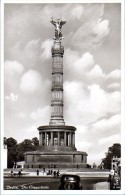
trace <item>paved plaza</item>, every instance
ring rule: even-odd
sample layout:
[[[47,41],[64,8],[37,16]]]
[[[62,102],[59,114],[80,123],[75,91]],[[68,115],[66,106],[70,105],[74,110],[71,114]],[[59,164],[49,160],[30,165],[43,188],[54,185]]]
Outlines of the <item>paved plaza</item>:
[[[24,177],[20,177],[22,178],[5,178],[4,181],[4,190],[58,190],[60,182],[60,178],[46,177],[28,177],[30,178]],[[82,190],[109,190],[109,185],[107,181],[107,178],[101,178],[97,177],[99,178],[81,178]]]
[[[15,174],[12,178],[11,173],[11,168],[10,170],[6,170],[4,173],[4,189],[7,190],[58,190],[58,189],[60,182],[60,178],[62,174],[72,174],[79,175],[81,179],[82,189],[85,190],[109,190],[109,183],[106,181],[108,181],[109,171],[107,170],[98,170],[90,169],[92,170],[86,169],[60,169],[60,176],[54,178],[54,175],[47,175],[48,171],[47,169],[44,173],[42,169],[40,170],[39,168],[39,175],[37,175],[37,173],[36,169],[24,170],[22,170],[22,173],[20,178],[19,179],[18,173],[19,169],[13,170]],[[55,171],[57,171],[56,168]]]

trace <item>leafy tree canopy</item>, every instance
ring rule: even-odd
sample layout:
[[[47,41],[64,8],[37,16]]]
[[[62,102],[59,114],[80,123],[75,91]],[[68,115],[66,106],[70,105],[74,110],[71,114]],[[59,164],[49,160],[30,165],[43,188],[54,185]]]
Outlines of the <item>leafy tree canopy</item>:
[[[106,157],[102,159],[102,163],[104,163],[104,168],[109,169],[111,169],[111,161],[113,157],[117,157],[120,158],[121,156],[121,145],[118,143],[114,143],[116,144],[112,144],[114,145],[108,148],[108,152],[104,153],[106,154]]]
[[[19,161],[24,161],[24,153],[28,151],[33,151],[37,150],[37,149],[39,145],[39,141],[37,137],[35,137],[30,140],[31,139],[26,139],[20,143],[18,144],[16,140],[13,138],[12,137],[8,138],[4,137],[4,144],[7,145],[8,151],[8,168],[12,168],[15,163]]]
[[[8,148],[12,147],[17,145],[17,141],[13,138],[11,137],[7,139],[5,137],[4,139]]]
[[[33,137],[35,138],[32,138],[32,142],[34,146],[38,147],[39,145],[39,141],[37,137]]]

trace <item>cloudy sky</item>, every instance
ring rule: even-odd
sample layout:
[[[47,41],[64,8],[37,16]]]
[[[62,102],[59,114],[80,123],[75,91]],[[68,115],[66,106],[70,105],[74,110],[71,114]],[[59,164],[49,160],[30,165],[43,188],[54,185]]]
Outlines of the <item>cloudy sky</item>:
[[[62,43],[65,47],[64,58],[64,117],[66,125],[72,125],[77,127],[76,136],[76,144],[77,150],[88,152],[88,163],[100,163],[102,158],[105,157],[105,153],[110,145],[111,147],[113,143],[120,143],[120,77],[121,73],[120,70],[121,66],[120,55],[121,55],[120,48],[121,9],[119,3],[111,4],[94,4],[91,3],[87,4],[5,4],[5,59],[4,74],[5,78],[4,85],[5,94],[4,104],[5,108],[4,131],[7,138],[11,137],[15,138],[18,142],[38,136],[37,127],[49,124],[50,116],[51,90],[51,65],[52,61],[51,52],[51,47],[53,43],[54,27],[50,22],[51,17],[57,18],[61,17],[68,22],[63,27],[63,36],[65,37]]]

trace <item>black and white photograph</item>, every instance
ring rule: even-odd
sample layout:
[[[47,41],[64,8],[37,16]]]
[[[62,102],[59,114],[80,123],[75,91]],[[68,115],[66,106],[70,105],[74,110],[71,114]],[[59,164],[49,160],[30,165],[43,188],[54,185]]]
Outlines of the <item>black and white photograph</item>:
[[[2,36],[1,41],[1,113],[1,162],[2,182],[1,184],[2,194],[22,194],[63,193],[74,194],[93,193],[102,194],[123,194],[124,190],[124,177],[122,172],[124,171],[124,149],[124,88],[124,30],[124,1],[80,1],[62,1],[58,2],[54,1],[16,1],[3,1],[1,5],[1,13],[2,19],[1,24],[1,32]]]

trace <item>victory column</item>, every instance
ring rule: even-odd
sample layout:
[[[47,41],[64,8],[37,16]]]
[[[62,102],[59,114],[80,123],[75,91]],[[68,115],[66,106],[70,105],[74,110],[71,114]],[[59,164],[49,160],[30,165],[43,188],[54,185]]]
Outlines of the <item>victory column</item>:
[[[75,134],[76,128],[73,126],[69,126],[65,125],[64,119],[63,116],[63,60],[64,48],[61,44],[61,40],[63,39],[62,31],[62,27],[66,22],[61,19],[57,19],[57,21],[54,21],[52,17],[51,23],[55,26],[55,30],[54,43],[51,49],[52,55],[52,76],[51,99],[51,116],[50,120],[49,125],[43,126],[38,127],[39,135],[39,147],[37,151],[30,151],[25,153],[25,167],[34,168],[51,167],[56,166],[59,168],[64,167],[70,167],[74,168],[79,167],[86,167],[87,165],[87,153],[85,152],[77,151],[75,145]]]

